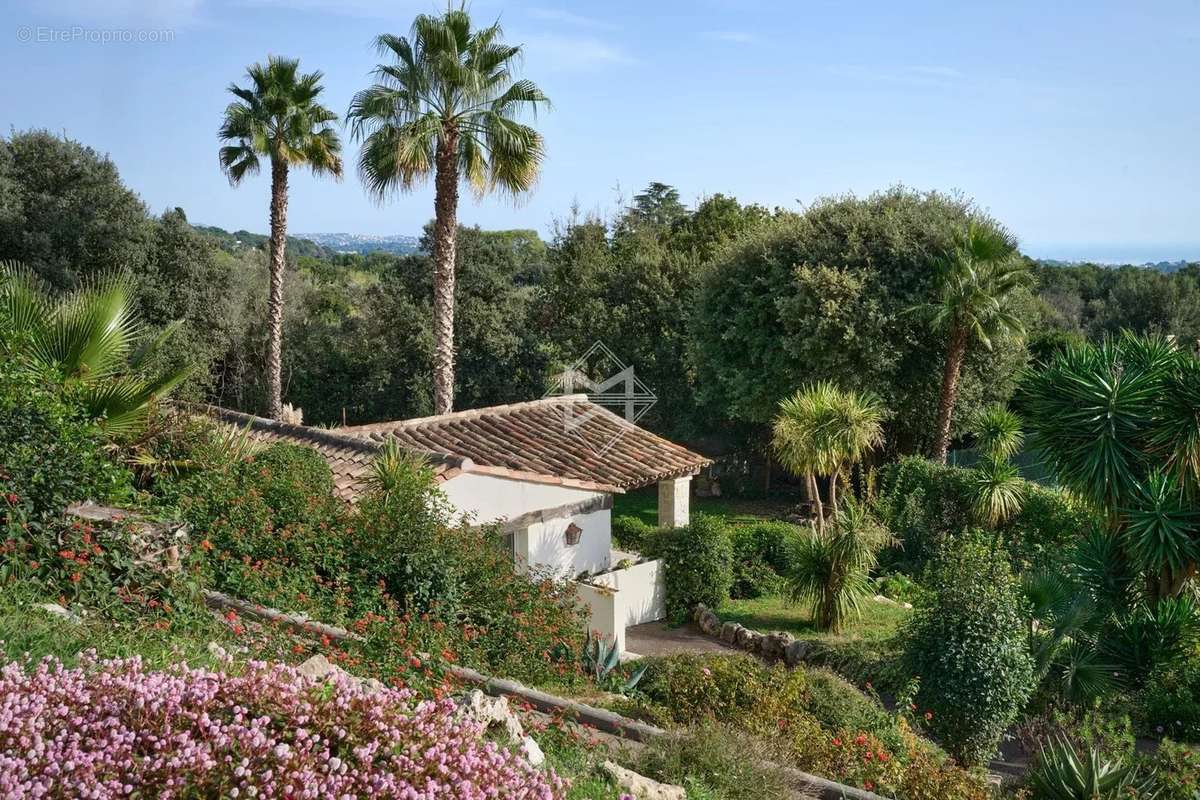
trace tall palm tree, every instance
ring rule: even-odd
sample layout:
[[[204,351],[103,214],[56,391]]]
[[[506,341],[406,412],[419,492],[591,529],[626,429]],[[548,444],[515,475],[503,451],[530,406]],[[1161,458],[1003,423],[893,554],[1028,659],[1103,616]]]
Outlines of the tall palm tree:
[[[549,103],[542,91],[529,80],[514,80],[513,72],[522,47],[503,43],[499,24],[473,31],[469,14],[461,7],[439,16],[421,15],[415,19],[409,37],[383,34],[376,41],[380,53],[394,60],[375,69],[376,83],[354,95],[348,114],[356,140],[363,141],[357,165],[370,194],[381,201],[391,193],[409,191],[433,174],[435,194],[433,309],[435,344],[433,371],[435,414],[452,411],[454,396],[454,306],[458,187],[464,180],[479,197],[494,189],[515,196],[532,189],[543,157],[543,139],[535,129],[517,121],[518,114]]]
[[[838,515],[838,485],[840,478],[872,449],[882,445],[885,411],[881,400],[871,393],[842,390],[832,382],[824,381],[802,389],[781,402],[773,426],[772,446],[781,464],[796,474],[805,476],[809,493],[816,507],[818,528],[823,529],[823,507],[815,475],[829,475],[829,496],[834,516]]]
[[[154,370],[147,368],[158,348],[178,329],[178,322],[155,334],[146,330],[134,307],[135,287],[130,275],[122,274],[92,277],[68,295],[55,298],[33,273],[14,262],[0,263],[0,327],[4,335],[0,340],[0,358],[19,360],[35,371],[76,386],[75,395],[93,418],[111,435],[127,434],[141,427],[154,404],[188,376],[190,369]]]
[[[268,335],[267,371],[269,416],[278,420],[282,412],[282,333],[284,302],[283,291],[287,226],[288,180],[290,167],[307,167],[316,175],[329,174],[339,179],[342,173],[341,142],[331,124],[338,116],[319,103],[318,98],[323,90],[320,71],[300,74],[298,60],[269,56],[267,64],[257,63],[248,68],[249,89],[232,84],[227,88],[237,99],[228,105],[218,136],[225,144],[219,151],[220,166],[233,186],[239,184],[245,176],[258,173],[261,158],[269,158],[271,169],[270,236],[269,241],[270,283],[267,311]]]
[[[1017,254],[1016,242],[1008,232],[996,226],[972,221],[958,239],[952,251],[938,262],[940,287],[938,301],[913,309],[926,312],[935,327],[947,333],[948,343],[944,365],[935,434],[934,458],[944,464],[948,453],[952,418],[963,361],[972,343],[977,341],[990,351],[994,337],[1010,334],[1024,334],[1023,325],[1010,308],[1013,298],[1019,288],[1028,284],[1031,278],[1028,266]]]

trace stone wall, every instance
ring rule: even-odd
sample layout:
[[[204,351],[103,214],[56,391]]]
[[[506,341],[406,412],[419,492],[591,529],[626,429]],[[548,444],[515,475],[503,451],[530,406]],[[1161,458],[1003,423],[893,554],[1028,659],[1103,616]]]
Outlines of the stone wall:
[[[797,639],[785,632],[764,633],[746,628],[739,623],[733,622],[722,622],[713,611],[699,603],[693,610],[693,617],[703,633],[771,662],[781,661],[791,667],[804,663],[813,645],[809,640]]]

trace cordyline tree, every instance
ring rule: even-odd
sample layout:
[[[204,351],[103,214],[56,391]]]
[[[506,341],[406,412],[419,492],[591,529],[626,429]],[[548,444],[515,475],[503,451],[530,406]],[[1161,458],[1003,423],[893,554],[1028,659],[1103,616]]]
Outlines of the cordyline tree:
[[[267,401],[269,415],[277,420],[282,412],[282,333],[284,302],[283,291],[287,221],[288,177],[290,167],[308,167],[315,175],[330,174],[337,178],[342,175],[341,146],[337,133],[330,125],[338,116],[317,102],[322,89],[320,72],[300,74],[298,61],[270,56],[266,65],[255,63],[246,71],[252,85],[246,89],[232,83],[227,90],[238,98],[227,107],[218,138],[227,143],[219,152],[220,165],[232,185],[238,185],[244,177],[258,172],[261,158],[269,158],[271,169],[271,190],[269,256],[270,282],[268,305]]]
[[[362,143],[357,166],[369,193],[380,201],[392,193],[409,191],[433,174],[435,187],[435,224],[433,240],[434,382],[434,413],[446,413],[453,409],[455,360],[454,341],[455,245],[459,183],[465,181],[480,198],[493,189],[515,196],[532,189],[543,157],[543,139],[536,130],[516,120],[521,111],[548,104],[547,98],[531,80],[513,80],[513,71],[522,47],[503,43],[499,24],[473,31],[469,14],[461,7],[439,16],[421,15],[415,19],[409,37],[386,34],[377,37],[378,51],[394,60],[375,69],[376,83],[354,95],[348,114],[355,138]]]
[[[1058,482],[1092,504],[1102,516],[1115,552],[1141,576],[1146,598],[1153,604],[1181,594],[1200,563],[1200,358],[1165,336],[1140,337],[1127,333],[1100,343],[1069,348],[1054,355],[1046,366],[1026,378],[1028,421],[1032,442]]]
[[[1000,226],[971,221],[949,254],[938,261],[939,277],[939,296],[935,302],[913,309],[928,315],[934,327],[946,333],[948,339],[939,401],[933,457],[944,464],[949,450],[952,419],[963,362],[971,345],[977,342],[990,351],[994,337],[1024,333],[1023,325],[1012,310],[1012,302],[1018,290],[1031,281],[1028,265],[1019,256],[1014,238]]]

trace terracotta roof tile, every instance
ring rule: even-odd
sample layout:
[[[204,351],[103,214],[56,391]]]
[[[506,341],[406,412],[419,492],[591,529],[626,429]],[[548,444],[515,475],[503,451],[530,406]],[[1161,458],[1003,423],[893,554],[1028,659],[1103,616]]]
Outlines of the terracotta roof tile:
[[[711,460],[639,427],[587,399],[585,395],[571,395],[403,421],[379,423],[328,430],[279,422],[215,407],[206,408],[206,413],[219,421],[246,430],[253,441],[288,442],[312,447],[331,464],[337,495],[352,501],[364,490],[372,461],[389,438],[427,458],[441,481],[468,472],[613,492],[641,487],[668,478],[694,474]]]

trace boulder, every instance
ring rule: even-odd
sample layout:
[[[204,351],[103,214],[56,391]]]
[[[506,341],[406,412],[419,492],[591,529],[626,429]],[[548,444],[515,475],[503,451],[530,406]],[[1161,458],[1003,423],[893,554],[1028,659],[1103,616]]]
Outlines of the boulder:
[[[520,750],[528,762],[533,766],[541,766],[545,761],[545,755],[536,741],[531,737],[527,735],[522,738],[520,746]]]
[[[787,647],[792,643],[793,638],[790,634],[777,632],[767,635],[763,640],[761,650],[763,656],[770,659],[778,659],[783,658]]]
[[[620,791],[629,795],[638,800],[687,800],[687,791],[682,787],[658,782],[622,767],[610,761],[605,761],[601,766],[602,770],[610,775]]]
[[[739,630],[745,630],[739,623],[733,622],[726,622],[721,626],[720,633],[721,640],[731,644],[736,644]]]
[[[485,729],[502,728],[512,743],[523,743],[525,737],[521,722],[509,706],[507,699],[503,697],[493,697],[476,688],[460,700],[460,711],[464,716],[481,724]]]
[[[50,602],[38,604],[35,607],[40,609],[51,615],[59,617],[73,623],[79,623],[81,620],[78,615],[59,604]]]
[[[698,622],[709,609],[702,603],[697,603],[693,610],[693,619]]]
[[[754,652],[758,652],[762,636],[760,633],[746,628],[741,628],[737,633],[736,644],[743,649]]]
[[[351,681],[370,693],[378,692],[386,688],[381,682],[373,678],[363,678],[352,675],[336,665],[332,664],[324,655],[318,654],[311,657],[297,667],[299,673],[315,679],[323,679],[332,675],[344,675]]]
[[[719,635],[721,630],[721,621],[717,615],[707,609],[699,619],[698,625],[704,633],[713,636]]]
[[[786,648],[784,652],[784,659],[787,665],[791,666],[795,666],[803,663],[807,654],[809,647],[809,642],[802,640],[793,640]]]

